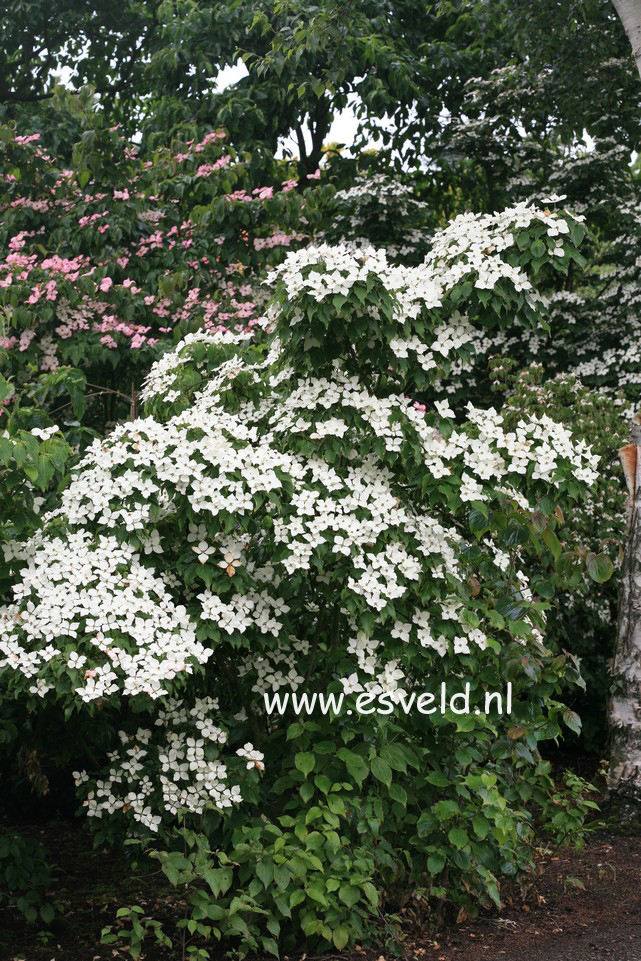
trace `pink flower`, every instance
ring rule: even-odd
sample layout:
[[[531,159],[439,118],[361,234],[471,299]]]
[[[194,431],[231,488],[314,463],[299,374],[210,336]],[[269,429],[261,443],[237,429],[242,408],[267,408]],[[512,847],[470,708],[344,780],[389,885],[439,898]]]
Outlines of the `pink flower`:
[[[307,179],[310,180],[316,179],[319,180],[321,176],[321,172],[319,168],[317,168],[317,169],[314,173],[310,174],[307,175]]]
[[[212,132],[207,134],[201,142],[194,147],[194,152],[202,152],[208,144],[212,142],[220,139],[224,139],[226,133],[222,132]],[[186,145],[189,147],[193,140]]]
[[[41,285],[37,285],[32,289],[32,293],[26,302],[29,304],[34,304],[38,302],[42,296],[43,291]]]
[[[100,286],[100,290],[104,292],[108,292],[113,284],[112,278],[106,277],[101,281]]]

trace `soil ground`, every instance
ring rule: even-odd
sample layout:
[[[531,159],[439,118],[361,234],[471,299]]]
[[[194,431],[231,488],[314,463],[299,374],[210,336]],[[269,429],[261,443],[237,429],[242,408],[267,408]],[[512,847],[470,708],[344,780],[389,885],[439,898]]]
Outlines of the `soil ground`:
[[[625,836],[607,832],[594,836],[582,851],[563,849],[540,859],[540,874],[524,896],[519,895],[498,915],[446,927],[436,935],[421,933],[406,936],[403,955],[410,961],[641,961],[641,833]],[[92,850],[91,839],[72,822],[58,822],[46,827],[21,825],[20,830],[45,840],[58,865],[55,899],[59,902],[61,918],[53,935],[44,940],[13,911],[0,910],[0,961],[112,961],[129,957],[124,950],[100,945],[100,929],[113,921],[116,909],[123,904],[139,904],[154,917],[172,918],[180,908],[170,890],[161,884],[162,875],[134,874],[108,852]],[[325,961],[393,961],[389,951],[358,948],[348,954],[324,956]],[[178,955],[169,955],[150,946],[144,961],[178,961]]]

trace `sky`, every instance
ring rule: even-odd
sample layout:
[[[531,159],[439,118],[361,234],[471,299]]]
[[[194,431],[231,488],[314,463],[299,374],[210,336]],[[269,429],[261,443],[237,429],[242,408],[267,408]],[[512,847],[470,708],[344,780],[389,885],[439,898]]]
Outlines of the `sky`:
[[[355,140],[358,122],[353,106],[349,106],[336,115],[326,139],[326,143],[342,143],[348,148],[352,146]],[[239,60],[235,65],[223,68],[217,76],[216,88],[219,92],[237,82],[249,73],[243,62]],[[291,136],[282,141],[277,156],[282,156],[285,149],[291,152],[297,158],[299,153],[295,137]],[[374,146],[374,141],[367,141],[370,146]]]

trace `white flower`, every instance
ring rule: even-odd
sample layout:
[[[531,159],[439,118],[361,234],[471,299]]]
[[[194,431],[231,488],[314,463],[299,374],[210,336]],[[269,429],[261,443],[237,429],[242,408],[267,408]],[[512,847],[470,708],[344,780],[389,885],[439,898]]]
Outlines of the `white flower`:
[[[345,695],[350,695],[354,693],[363,691],[364,689],[359,680],[356,671],[348,677],[339,679],[343,687],[343,691]]]
[[[448,418],[454,418],[454,412],[451,408],[447,400],[443,400],[441,401],[435,401],[435,406],[438,413],[441,417]]]
[[[255,767],[262,771],[264,767],[263,761],[265,756],[260,752],[256,750],[250,742],[248,742],[241,748],[236,751],[236,754],[247,761],[246,766],[249,771],[253,767]]]
[[[46,440],[58,432],[59,428],[56,426],[52,426],[47,428],[32,428],[30,432],[32,435],[42,440]]]

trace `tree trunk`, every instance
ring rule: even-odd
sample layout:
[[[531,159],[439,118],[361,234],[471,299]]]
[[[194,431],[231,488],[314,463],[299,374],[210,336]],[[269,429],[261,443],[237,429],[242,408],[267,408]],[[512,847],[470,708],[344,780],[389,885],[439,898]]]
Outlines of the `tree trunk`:
[[[634,423],[631,433],[631,443],[620,451],[629,494],[627,533],[620,590],[617,641],[612,671],[615,690],[609,705],[611,740],[609,786],[614,794],[641,800],[641,425]],[[641,77],[641,0],[613,0],[613,4],[620,18],[630,43],[637,68]]]
[[[613,0],[613,4],[620,18],[631,45],[636,65],[641,77],[641,0]]]
[[[628,508],[628,523],[620,590],[617,641],[612,671],[615,691],[610,700],[609,713],[611,736],[609,787],[613,793],[641,800],[641,426],[635,423],[632,428],[630,444],[621,449],[620,453],[629,493]]]

